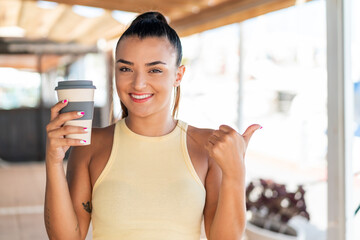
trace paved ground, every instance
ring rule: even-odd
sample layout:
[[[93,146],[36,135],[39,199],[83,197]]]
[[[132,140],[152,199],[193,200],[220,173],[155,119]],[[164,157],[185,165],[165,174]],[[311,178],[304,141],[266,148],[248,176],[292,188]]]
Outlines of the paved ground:
[[[43,211],[45,187],[45,167],[44,163],[8,164],[2,161],[0,163],[0,240],[42,240],[48,239],[44,225],[43,216]],[[90,233],[86,240],[91,239]]]

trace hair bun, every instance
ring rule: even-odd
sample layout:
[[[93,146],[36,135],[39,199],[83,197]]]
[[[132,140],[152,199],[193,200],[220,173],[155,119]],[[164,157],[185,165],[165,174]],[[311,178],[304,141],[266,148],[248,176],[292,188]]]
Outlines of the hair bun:
[[[157,21],[161,22],[165,24],[169,24],[168,23],[165,17],[159,12],[146,12],[136,17],[136,18],[133,22],[133,24],[142,21]]]

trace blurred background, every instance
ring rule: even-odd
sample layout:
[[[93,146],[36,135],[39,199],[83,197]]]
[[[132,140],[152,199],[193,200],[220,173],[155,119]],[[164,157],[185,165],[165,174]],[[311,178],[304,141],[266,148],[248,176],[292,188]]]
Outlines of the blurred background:
[[[96,86],[95,97],[94,127],[105,127],[119,119],[121,110],[113,79],[114,48],[118,38],[140,11],[157,10],[165,14],[181,38],[183,46],[183,63],[186,67],[186,73],[182,82],[182,93],[178,118],[198,127],[215,128],[222,124],[228,124],[242,133],[249,124],[258,123],[264,127],[253,135],[247,154],[247,183],[262,179],[284,185],[289,192],[296,192],[300,184],[304,190],[306,208],[298,207],[310,214],[310,220],[300,229],[306,236],[298,239],[360,239],[360,214],[354,214],[360,203],[360,62],[360,2],[356,0],[342,0],[351,6],[346,25],[347,32],[351,32],[348,60],[345,65],[350,75],[346,75],[351,104],[344,104],[345,112],[351,112],[350,127],[351,137],[347,138],[345,150],[347,154],[343,179],[347,179],[346,190],[333,189],[341,194],[345,191],[344,209],[329,202],[329,181],[338,179],[337,175],[329,172],[329,155],[328,134],[329,110],[337,107],[327,103],[334,96],[328,96],[328,60],[339,57],[327,48],[329,37],[329,5],[334,1],[316,0],[286,0],[248,1],[244,0],[156,1],[131,0],[115,1],[81,1],[77,0],[41,1],[0,0],[0,239],[47,239],[43,222],[43,211],[45,180],[45,127],[50,118],[49,108],[58,101],[54,89],[58,81],[78,79],[92,80]],[[336,228],[342,224],[346,230],[346,238],[330,238],[330,228]],[[329,209],[339,208],[346,218],[333,223]],[[272,239],[283,239],[276,235]],[[337,166],[342,166],[340,158]],[[90,231],[87,239],[92,239]],[[283,201],[281,207],[286,208]]]

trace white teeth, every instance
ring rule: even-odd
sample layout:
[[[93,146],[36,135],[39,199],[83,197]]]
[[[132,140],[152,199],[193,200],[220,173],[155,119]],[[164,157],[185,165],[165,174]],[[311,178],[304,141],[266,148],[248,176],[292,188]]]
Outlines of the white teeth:
[[[131,94],[132,97],[136,99],[144,99],[149,97],[153,95],[151,94],[147,94],[139,95]]]

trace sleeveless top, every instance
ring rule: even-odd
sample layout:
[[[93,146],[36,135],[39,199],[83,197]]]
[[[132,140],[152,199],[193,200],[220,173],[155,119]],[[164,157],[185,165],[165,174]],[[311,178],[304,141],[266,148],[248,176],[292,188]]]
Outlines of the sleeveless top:
[[[125,119],[121,119],[115,125],[113,145],[109,159],[104,169],[95,183],[92,194],[92,214],[93,240],[110,240],[114,239],[135,240],[199,240],[205,202],[206,191],[193,166],[187,150],[186,138],[187,124],[179,120],[177,125],[173,131],[166,135],[158,137],[149,137],[140,135],[133,132],[126,126]]]

